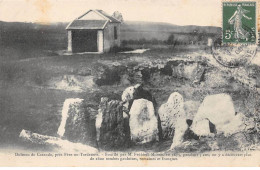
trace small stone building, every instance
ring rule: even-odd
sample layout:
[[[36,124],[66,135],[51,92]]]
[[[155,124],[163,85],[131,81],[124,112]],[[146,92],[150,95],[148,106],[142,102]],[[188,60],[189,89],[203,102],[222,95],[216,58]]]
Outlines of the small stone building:
[[[114,47],[120,47],[120,26],[121,22],[115,18],[107,14],[101,10],[90,10],[78,18],[77,18],[68,25],[66,29],[68,33],[68,51],[75,53],[88,52],[92,52],[101,53],[110,51]]]

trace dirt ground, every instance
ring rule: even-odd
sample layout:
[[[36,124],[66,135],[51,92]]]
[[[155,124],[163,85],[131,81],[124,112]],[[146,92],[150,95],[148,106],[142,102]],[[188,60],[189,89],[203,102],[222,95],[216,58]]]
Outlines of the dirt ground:
[[[167,49],[152,49],[142,54],[125,54],[113,53],[97,55],[86,54],[80,55],[59,55],[59,52],[51,53],[44,51],[43,54],[39,51],[30,53],[31,56],[41,54],[39,57],[31,57],[23,59],[13,59],[3,60],[0,64],[0,113],[1,117],[0,122],[0,147],[4,148],[8,147],[13,148],[26,148],[30,147],[21,142],[19,138],[19,133],[24,129],[44,135],[57,136],[57,131],[61,117],[61,113],[63,102],[68,98],[83,98],[95,108],[97,108],[101,97],[107,97],[120,100],[123,90],[127,87],[137,82],[127,83],[116,83],[109,85],[97,86],[92,80],[93,73],[92,66],[97,63],[108,63],[126,62],[123,64],[139,63],[144,63],[148,61],[163,61],[169,59],[181,58],[181,60],[190,59],[191,55],[193,60],[201,60],[201,54],[210,55],[210,50],[205,47],[197,49],[187,49],[179,47],[178,50],[169,48]],[[246,108],[246,102],[249,96],[250,91],[238,85],[237,86],[229,85],[215,88],[199,85],[193,86],[186,83],[186,80],[178,79],[172,79],[164,84],[158,85],[144,82],[144,88],[149,89],[155,98],[159,106],[166,101],[170,94],[176,91],[182,94],[185,100],[193,100],[201,102],[206,95],[224,92],[229,93],[233,98],[237,111],[242,112],[251,112],[254,108]],[[171,141],[164,141],[162,145],[157,143],[151,145],[139,146],[131,149],[160,151],[165,150],[171,145]],[[67,79],[73,79],[70,81],[82,80],[81,85],[77,86],[68,83]]]

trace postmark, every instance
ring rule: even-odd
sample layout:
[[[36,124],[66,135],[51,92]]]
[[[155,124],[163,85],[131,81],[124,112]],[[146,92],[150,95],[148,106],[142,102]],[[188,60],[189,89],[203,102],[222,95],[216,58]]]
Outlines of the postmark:
[[[225,43],[245,43],[256,44],[257,42],[257,8],[257,3],[253,1],[234,1],[230,2],[222,2],[222,42]]]
[[[213,46],[212,49],[212,53],[213,57],[217,60],[217,62],[223,65],[224,66],[233,68],[238,67],[244,66],[249,63],[250,63],[254,56],[256,55],[257,51],[257,45],[255,44],[248,44],[244,43],[246,44],[229,44],[221,46]]]

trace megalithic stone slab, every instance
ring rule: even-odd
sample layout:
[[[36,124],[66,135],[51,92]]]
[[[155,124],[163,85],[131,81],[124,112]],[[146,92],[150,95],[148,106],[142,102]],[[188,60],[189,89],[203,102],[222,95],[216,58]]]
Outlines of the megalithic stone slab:
[[[136,143],[142,144],[154,141],[159,141],[158,118],[155,114],[155,112],[154,107],[152,102],[145,99],[139,99],[134,101],[130,111],[130,120],[129,120],[131,135],[131,139]]]

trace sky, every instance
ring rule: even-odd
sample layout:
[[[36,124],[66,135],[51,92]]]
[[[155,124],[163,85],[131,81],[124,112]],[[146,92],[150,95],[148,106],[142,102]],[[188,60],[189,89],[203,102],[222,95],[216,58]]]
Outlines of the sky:
[[[44,23],[61,22],[69,22],[91,9],[101,9],[112,15],[113,11],[118,11],[122,13],[124,20],[133,21],[141,21],[164,22],[179,25],[190,25],[213,26],[221,26],[221,0],[0,0],[0,20],[12,22],[14,21],[23,22],[40,22]]]

